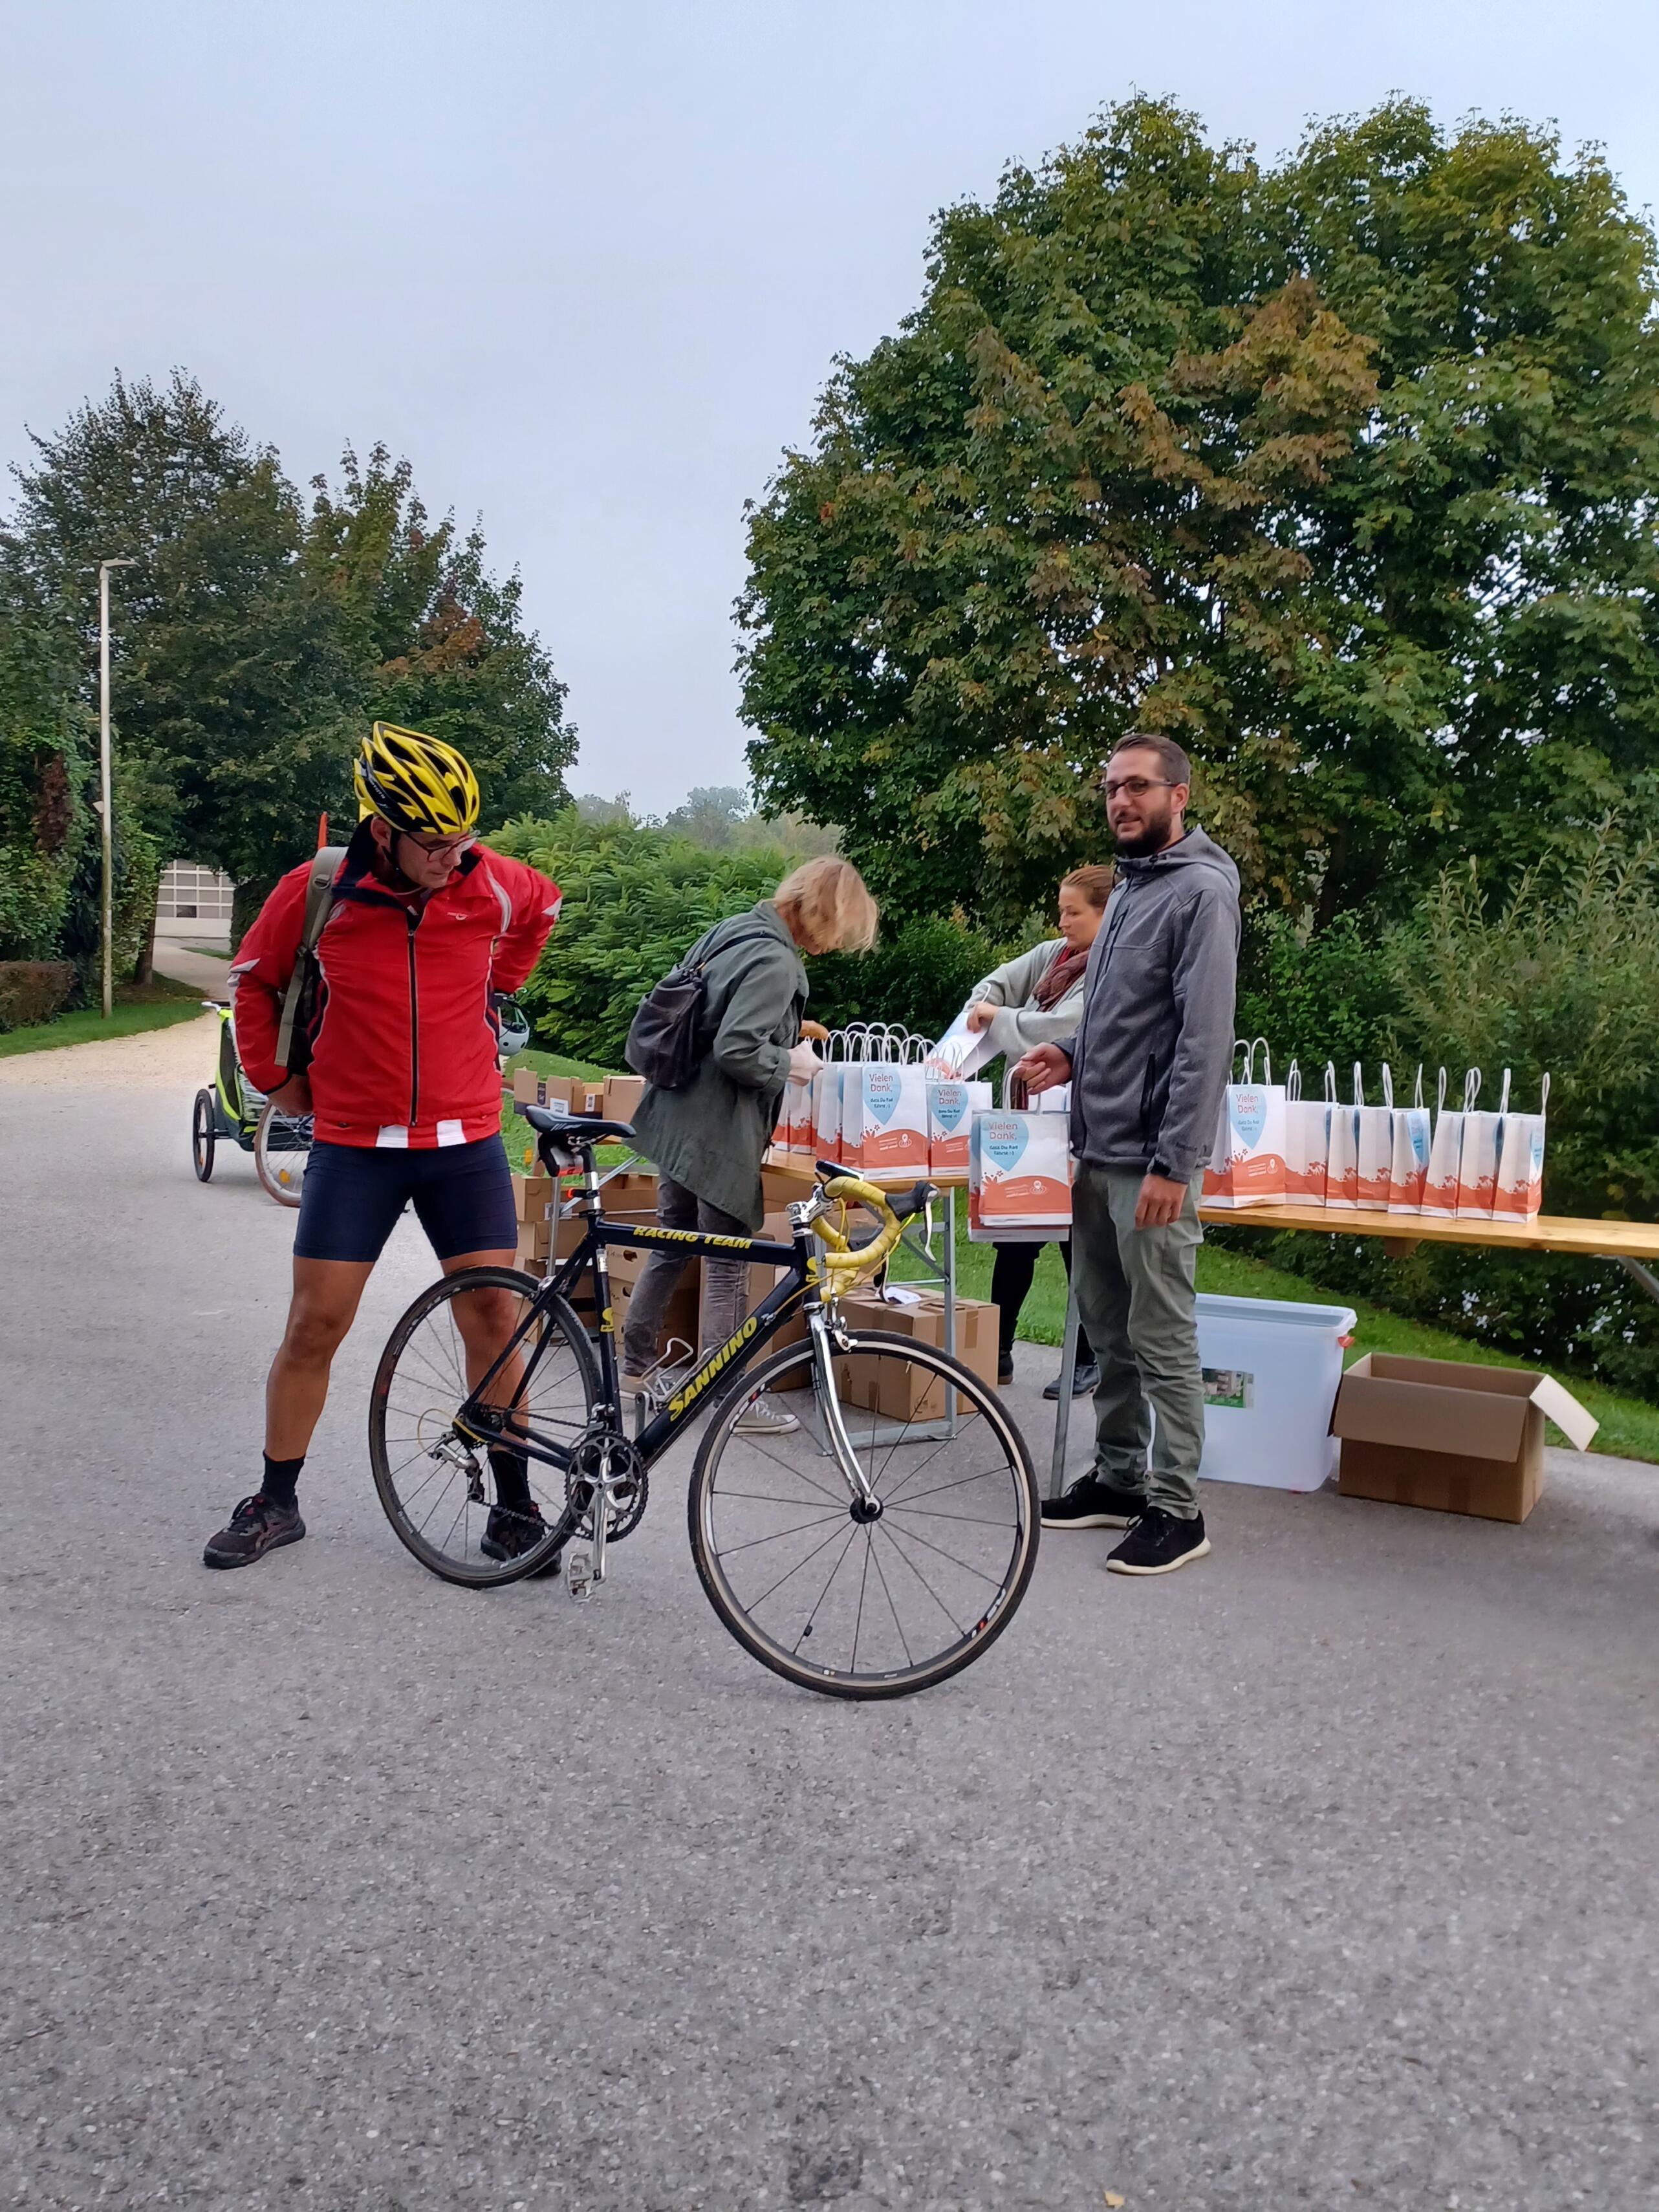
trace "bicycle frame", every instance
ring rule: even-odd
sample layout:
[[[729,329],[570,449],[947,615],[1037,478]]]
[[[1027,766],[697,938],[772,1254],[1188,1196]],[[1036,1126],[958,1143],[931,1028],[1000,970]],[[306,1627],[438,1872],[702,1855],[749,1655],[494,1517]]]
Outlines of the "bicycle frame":
[[[475,1443],[505,1441],[532,1459],[569,1472],[574,1451],[595,1435],[625,1437],[606,1252],[611,1246],[677,1252],[686,1258],[714,1257],[788,1268],[789,1273],[738,1326],[725,1344],[707,1356],[631,1443],[646,1468],[654,1462],[702,1408],[709,1391],[745,1366],[799,1310],[806,1318],[830,1442],[851,1495],[868,1499],[872,1492],[847,1432],[832,1374],[830,1340],[809,1226],[800,1223],[792,1243],[607,1221],[599,1209],[600,1179],[589,1154],[585,1162],[575,1207],[588,1224],[581,1242],[539,1288],[512,1336],[457,1414],[456,1428]],[[539,1346],[525,1358],[519,1388],[507,1406],[489,1403],[490,1388],[535,1327],[540,1311],[556,1297],[563,1297],[590,1270],[593,1278],[599,1328],[600,1390],[583,1437],[572,1446],[540,1435],[513,1410],[528,1388],[542,1352]],[[604,1579],[606,1515],[595,1513],[592,1579]],[[629,1479],[605,1473],[595,1485],[604,1491]]]

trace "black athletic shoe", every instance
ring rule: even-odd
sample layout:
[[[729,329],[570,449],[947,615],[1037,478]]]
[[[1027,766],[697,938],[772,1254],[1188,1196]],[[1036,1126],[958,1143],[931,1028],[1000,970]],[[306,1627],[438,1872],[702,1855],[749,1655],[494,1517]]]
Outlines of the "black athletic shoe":
[[[1043,1501],[1040,1517],[1043,1528],[1121,1528],[1132,1526],[1146,1511],[1145,1494],[1118,1489],[1091,1473],[1076,1480],[1058,1499]]]
[[[1000,1387],[1012,1384],[1014,1380],[1014,1366],[1012,1356],[1000,1354],[998,1362],[997,1380]]]
[[[532,1501],[526,1509],[510,1509],[498,1504],[491,1508],[479,1548],[486,1557],[501,1563],[516,1559],[542,1544],[549,1533],[538,1505]],[[562,1561],[562,1549],[552,1553],[548,1561],[536,1570],[535,1578],[557,1571]]]
[[[1079,1362],[1074,1368],[1072,1395],[1075,1398],[1088,1395],[1095,1389],[1099,1380],[1099,1370],[1097,1363],[1091,1362]],[[1042,1395],[1046,1401],[1056,1401],[1060,1395],[1060,1379],[1058,1376],[1043,1389]]]
[[[259,1492],[240,1500],[227,1525],[210,1540],[204,1551],[204,1564],[210,1568],[228,1569],[250,1565],[270,1551],[301,1540],[307,1532],[297,1507],[282,1508]]]
[[[1117,1573],[1145,1576],[1159,1575],[1172,1571],[1206,1555],[1211,1550],[1201,1513],[1189,1520],[1177,1518],[1162,1509],[1152,1507],[1144,1511],[1124,1540],[1108,1556],[1108,1571]]]

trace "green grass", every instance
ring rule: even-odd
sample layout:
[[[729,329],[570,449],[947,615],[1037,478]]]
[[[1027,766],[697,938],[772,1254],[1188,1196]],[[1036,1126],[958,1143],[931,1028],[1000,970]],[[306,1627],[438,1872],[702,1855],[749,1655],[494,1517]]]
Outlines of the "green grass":
[[[0,1035],[0,1058],[125,1036],[162,1028],[192,1018],[200,1011],[201,992],[158,975],[149,986],[126,984],[116,987],[114,1011],[106,1021],[98,1007],[66,1013],[48,1023],[16,1029]]]
[[[512,1073],[527,1067],[544,1076],[578,1076],[597,1080],[611,1073],[593,1064],[533,1048],[516,1055],[507,1062],[504,1079],[509,1085]],[[534,1140],[527,1124],[516,1114],[511,1096],[504,1096],[501,1127],[510,1163],[515,1170],[527,1170],[535,1164]],[[610,1166],[626,1156],[622,1146],[600,1146],[597,1157],[601,1166]]]
[[[1285,1271],[1240,1254],[1206,1245],[1198,1255],[1198,1288],[1214,1294],[1351,1306],[1357,1315],[1354,1346],[1346,1354],[1345,1365],[1368,1352],[1510,1367],[1516,1361],[1448,1331],[1428,1326],[1362,1300],[1338,1297]],[[1593,1450],[1659,1463],[1659,1407],[1613,1391],[1595,1381],[1563,1373],[1562,1381],[1600,1423]],[[1066,1283],[1054,1246],[1044,1247],[1018,1332],[1021,1340],[1058,1346],[1063,1339]],[[993,1255],[991,1248],[967,1241],[965,1204],[958,1200],[957,1279],[961,1295],[988,1299]],[[894,1267],[895,1275],[918,1275],[923,1269],[902,1250]]]

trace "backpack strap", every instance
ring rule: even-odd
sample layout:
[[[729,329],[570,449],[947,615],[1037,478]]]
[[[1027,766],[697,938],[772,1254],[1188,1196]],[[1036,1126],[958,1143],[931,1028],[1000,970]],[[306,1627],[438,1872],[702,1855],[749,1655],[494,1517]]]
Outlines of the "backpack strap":
[[[286,1070],[290,1066],[295,1026],[318,943],[332,908],[334,884],[348,849],[343,846],[319,848],[313,860],[308,878],[303,927],[293,970],[284,993],[275,1055],[277,1065]]]

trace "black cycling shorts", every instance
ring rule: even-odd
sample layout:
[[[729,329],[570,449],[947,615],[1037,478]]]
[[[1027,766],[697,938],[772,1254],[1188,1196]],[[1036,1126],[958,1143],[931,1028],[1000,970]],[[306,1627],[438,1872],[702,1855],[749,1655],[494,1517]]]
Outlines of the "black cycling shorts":
[[[361,1262],[377,1261],[405,1204],[411,1203],[440,1261],[473,1251],[511,1251],[517,1243],[516,1209],[507,1156],[499,1135],[467,1144],[429,1148],[371,1148],[315,1142],[307,1165],[294,1250],[298,1258]]]

